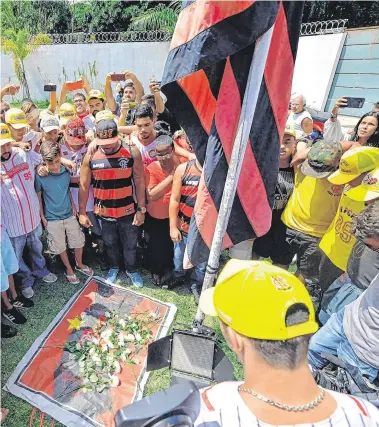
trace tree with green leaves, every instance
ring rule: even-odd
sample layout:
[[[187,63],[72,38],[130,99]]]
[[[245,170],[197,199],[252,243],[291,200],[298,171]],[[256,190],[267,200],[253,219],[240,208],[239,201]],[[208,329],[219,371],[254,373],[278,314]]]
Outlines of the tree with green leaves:
[[[175,28],[178,17],[181,7],[181,0],[172,0],[168,5],[164,3],[160,3],[152,8],[148,9],[132,19],[132,21],[129,27],[130,30],[140,30],[144,31],[151,30],[164,30],[173,33]]]
[[[30,33],[26,29],[17,31],[13,29],[4,30],[1,40],[1,50],[7,55],[12,56],[16,75],[18,79],[23,86],[23,95],[30,98],[30,93],[26,77],[24,61],[28,56],[37,50],[39,46],[44,45],[51,44],[51,39],[48,35],[40,33],[34,36],[30,36]]]

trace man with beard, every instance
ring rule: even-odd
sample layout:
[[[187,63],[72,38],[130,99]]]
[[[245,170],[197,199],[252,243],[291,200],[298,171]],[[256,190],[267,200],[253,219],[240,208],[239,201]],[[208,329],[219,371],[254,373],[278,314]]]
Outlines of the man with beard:
[[[85,124],[86,128],[94,130],[96,126],[95,118],[97,113],[101,111],[105,110],[106,102],[105,95],[101,91],[96,89],[91,89],[86,99],[90,113],[87,119]]]
[[[151,163],[157,160],[156,155],[156,139],[158,135],[156,130],[154,128],[154,115],[153,110],[149,105],[141,105],[137,108],[135,116],[135,122],[137,129],[137,135],[131,135],[131,142],[137,147],[141,154],[144,165],[147,166]]]
[[[114,120],[104,119],[97,124],[95,142],[97,149],[93,155],[87,154],[82,163],[80,174],[79,197],[79,220],[84,227],[89,228],[92,224],[86,212],[91,181],[93,185],[94,199],[94,214],[101,218],[103,239],[110,268],[107,275],[107,282],[115,283],[120,268],[119,261],[119,247],[123,248],[124,263],[127,275],[135,287],[143,287],[143,281],[136,269],[136,249],[138,233],[138,227],[144,223],[146,210],[145,193],[145,182],[141,155],[136,146],[127,146],[123,144],[118,135],[117,125]],[[137,207],[133,195],[134,188],[137,201]]]
[[[42,163],[41,156],[33,151],[24,151],[17,147],[12,147],[12,138],[8,128],[5,124],[1,124],[0,130],[1,134],[1,210],[2,222],[7,230],[19,264],[19,270],[15,277],[21,281],[21,294],[27,298],[32,298],[34,294],[32,287],[36,278],[42,278],[45,283],[54,283],[58,278],[46,269],[46,262],[43,256],[43,247],[40,237],[42,233],[39,210],[39,203],[34,186],[35,168]],[[32,262],[32,270],[26,265],[23,259],[23,252],[27,245]]]

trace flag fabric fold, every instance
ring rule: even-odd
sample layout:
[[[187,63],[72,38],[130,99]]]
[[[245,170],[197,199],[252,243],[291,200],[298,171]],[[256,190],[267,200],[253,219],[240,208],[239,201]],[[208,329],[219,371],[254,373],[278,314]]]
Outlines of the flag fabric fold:
[[[224,241],[224,249],[242,241],[263,235],[269,230],[271,223],[271,213],[279,164],[280,140],[284,131],[286,121],[303,6],[302,2],[284,1],[196,1],[183,3],[171,45],[164,72],[162,90],[168,98],[167,106],[175,115],[188,136],[199,160],[204,166],[188,237],[187,252],[191,264],[196,265],[208,259],[230,159],[239,121],[248,77],[257,41],[273,27],[273,34],[265,66],[264,79],[255,82],[260,88],[259,96],[228,225]]]

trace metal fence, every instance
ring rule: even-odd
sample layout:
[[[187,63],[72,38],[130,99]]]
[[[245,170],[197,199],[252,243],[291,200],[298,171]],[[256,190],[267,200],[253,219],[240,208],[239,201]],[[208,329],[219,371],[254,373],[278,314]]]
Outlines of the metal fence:
[[[79,33],[57,34],[49,34],[52,40],[52,44],[80,44],[103,43],[137,42],[157,42],[170,41],[172,36],[171,32],[165,31],[128,31],[126,32],[105,32],[85,33],[83,32]]]
[[[304,36],[305,35],[314,35],[331,34],[340,33],[345,31],[348,19],[340,19],[338,20],[320,21],[309,23],[303,23],[301,26],[301,30],[300,35]]]
[[[115,32],[104,32],[86,33],[82,32],[78,33],[58,34],[49,34],[52,40],[52,44],[74,44],[109,43],[132,42],[159,42],[170,41],[172,37],[172,33],[162,30],[163,31],[137,31]],[[346,28],[347,19],[342,19],[338,20],[322,21],[308,23],[303,23],[301,26],[301,31],[300,35],[313,35],[328,34],[344,32]]]

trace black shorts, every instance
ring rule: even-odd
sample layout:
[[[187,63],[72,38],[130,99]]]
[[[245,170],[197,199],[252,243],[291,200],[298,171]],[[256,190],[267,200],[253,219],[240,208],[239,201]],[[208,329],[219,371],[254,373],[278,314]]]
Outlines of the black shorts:
[[[254,240],[253,248],[253,252],[264,258],[271,258],[273,264],[280,265],[290,265],[295,253],[293,249],[286,241],[286,225],[281,220],[279,216],[276,220],[273,216],[273,221],[270,229],[267,234]]]
[[[305,279],[319,278],[319,269],[322,256],[322,252],[319,246],[321,238],[315,237],[287,227],[286,237],[286,241],[292,248],[297,256],[297,269]]]

